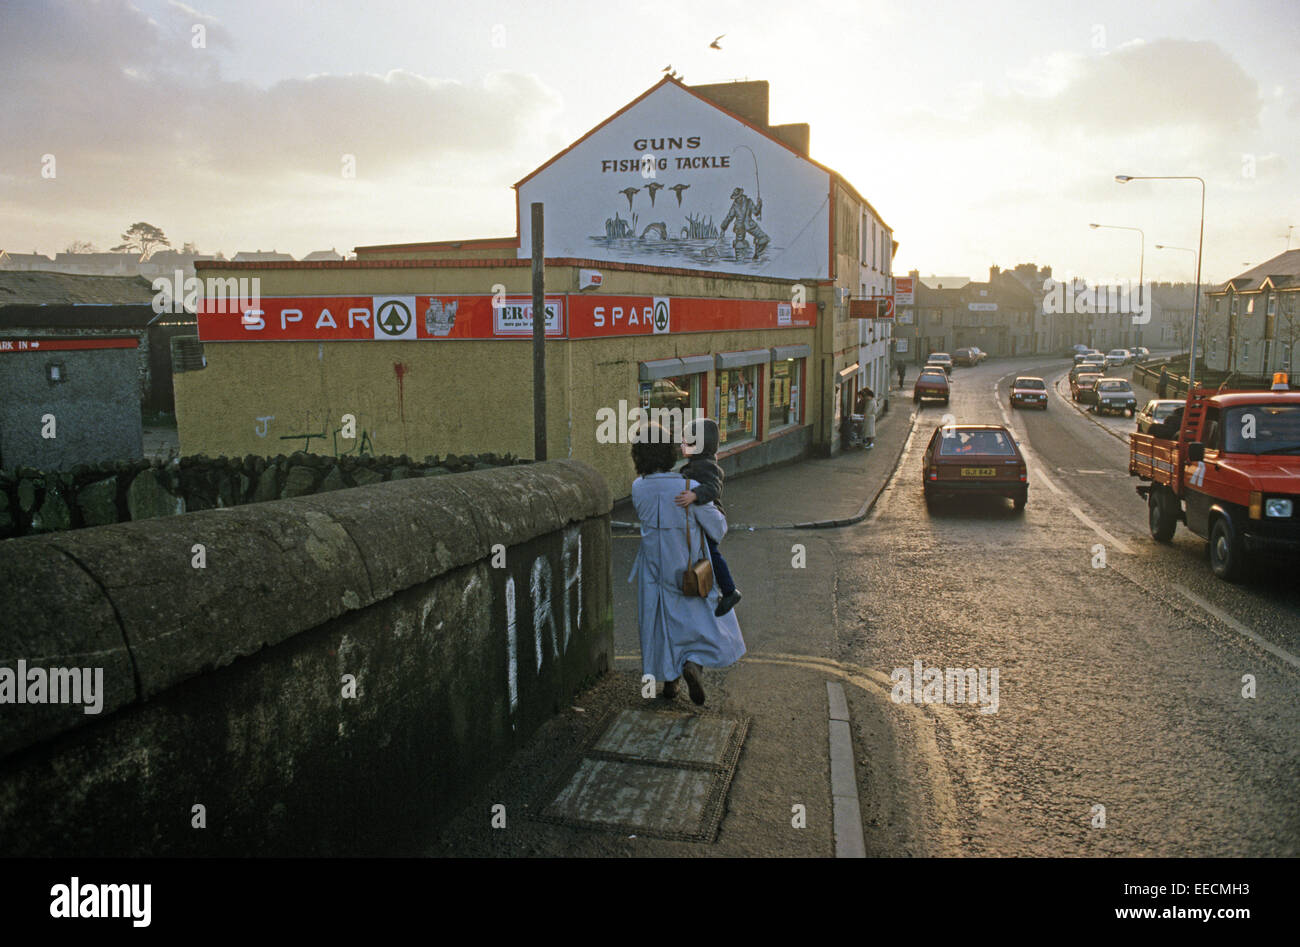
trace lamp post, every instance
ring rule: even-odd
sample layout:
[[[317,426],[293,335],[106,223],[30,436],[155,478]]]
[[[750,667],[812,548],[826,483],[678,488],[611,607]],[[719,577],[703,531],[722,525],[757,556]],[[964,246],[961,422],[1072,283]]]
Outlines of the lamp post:
[[[1094,223],[1089,223],[1091,229],[1118,229],[1138,232],[1140,236],[1139,288],[1139,297],[1142,301],[1143,308],[1147,308],[1147,302],[1145,298],[1144,273],[1144,245],[1145,237],[1144,233],[1140,228],[1114,225],[1109,225]],[[1138,323],[1135,345],[1140,346],[1142,341],[1142,324]]]
[[[1156,244],[1156,249],[1172,249],[1192,253],[1194,257],[1194,262],[1197,257],[1197,251],[1192,248],[1187,248],[1168,245]]]
[[[1196,356],[1196,349],[1198,338],[1199,316],[1199,307],[1201,292],[1201,264],[1203,245],[1205,193],[1206,189],[1204,179],[1198,176],[1147,176],[1115,175],[1115,182],[1124,184],[1137,180],[1195,180],[1201,184],[1201,209],[1200,226],[1196,256],[1196,278],[1192,332],[1191,349],[1189,360],[1189,387],[1195,387]]]

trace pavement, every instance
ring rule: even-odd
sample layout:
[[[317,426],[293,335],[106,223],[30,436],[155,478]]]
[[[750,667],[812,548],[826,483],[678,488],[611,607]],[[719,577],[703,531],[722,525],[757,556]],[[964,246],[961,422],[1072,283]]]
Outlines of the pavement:
[[[916,423],[907,387],[877,423],[874,447],[770,468],[727,482],[723,498],[731,528],[721,547],[745,597],[736,610],[749,653],[732,668],[703,671],[706,705],[696,709],[684,692],[673,701],[643,696],[633,587],[626,582],[640,537],[624,529],[614,529],[615,668],[540,727],[481,793],[443,823],[422,847],[431,856],[501,857],[739,857],[758,856],[815,857],[929,854],[908,848],[916,834],[900,825],[909,817],[889,796],[895,770],[905,764],[894,741],[887,677],[825,657],[839,651],[833,527],[862,522],[889,482]],[[693,789],[665,788],[664,760],[678,748],[703,739],[693,728],[718,719],[748,726],[728,784]],[[701,840],[657,837],[635,827],[654,809],[676,805],[692,811],[718,805],[716,838]],[[600,751],[637,711],[652,730],[634,759]],[[561,788],[571,808],[584,810],[587,826],[552,822]],[[624,783],[601,786],[593,773],[600,767],[619,767]],[[626,500],[614,508],[614,522],[632,525],[635,516]],[[599,817],[610,820],[606,828],[589,827]],[[862,785],[879,789],[859,798]]]

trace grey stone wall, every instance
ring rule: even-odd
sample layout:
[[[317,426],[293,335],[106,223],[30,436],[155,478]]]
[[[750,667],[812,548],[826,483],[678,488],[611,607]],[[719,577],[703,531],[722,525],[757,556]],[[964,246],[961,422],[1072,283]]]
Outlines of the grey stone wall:
[[[167,463],[140,460],[76,466],[69,471],[46,471],[26,467],[0,472],[0,539],[267,501],[415,477],[431,477],[522,463],[511,455],[427,456],[421,462],[405,457],[345,457],[338,459],[299,452],[287,457],[208,458],[202,455],[180,458]]]
[[[69,471],[73,466],[143,457],[137,354],[134,349],[78,350],[6,353],[0,356],[0,467],[30,466],[52,471]],[[48,365],[60,364],[63,381],[51,382],[46,374]],[[54,415],[53,437],[44,437],[46,415]]]
[[[89,716],[82,705],[0,703],[0,850],[7,855],[350,855],[415,853],[429,831],[473,794],[541,723],[586,683],[613,665],[613,634],[608,485],[594,469],[575,460],[413,479],[322,495],[19,539],[0,544],[0,671],[22,659],[31,666],[103,668],[102,712]],[[204,567],[195,568],[195,547],[205,550]]]

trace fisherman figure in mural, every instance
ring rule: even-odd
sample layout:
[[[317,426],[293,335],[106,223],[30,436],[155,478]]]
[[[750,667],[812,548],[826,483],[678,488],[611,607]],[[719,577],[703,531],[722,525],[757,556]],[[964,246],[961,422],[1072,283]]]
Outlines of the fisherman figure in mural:
[[[731,194],[732,204],[720,227],[720,232],[724,233],[729,225],[733,225],[733,247],[738,259],[748,255],[748,243],[745,238],[747,234],[754,236],[753,258],[759,258],[771,240],[758,225],[755,219],[761,217],[762,205],[761,196],[757,202],[748,198],[741,187],[735,187]]]

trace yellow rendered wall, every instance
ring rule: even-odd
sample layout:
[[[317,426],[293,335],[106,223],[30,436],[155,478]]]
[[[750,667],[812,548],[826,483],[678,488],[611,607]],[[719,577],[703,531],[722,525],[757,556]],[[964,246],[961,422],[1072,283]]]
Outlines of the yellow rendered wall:
[[[364,432],[369,452],[413,457],[488,452],[533,457],[532,347],[527,339],[322,342],[205,342],[206,369],[176,374],[177,419],[182,454],[273,455],[301,450],[323,454],[357,453]],[[634,475],[628,444],[597,444],[597,410],[638,405],[640,361],[794,344],[815,344],[813,328],[552,341],[546,344],[549,457],[577,457],[593,464],[609,481],[615,497],[628,495]],[[485,293],[499,281],[513,294],[528,292],[528,269],[351,269],[259,271],[206,271],[200,276],[260,275],[262,296],[403,293]],[[783,286],[742,281],[611,272],[603,294],[735,296],[741,298],[780,298]],[[819,390],[816,358],[809,358],[805,384],[805,422],[815,424]],[[344,414],[355,415],[358,438],[348,442],[338,434]],[[574,277],[576,273],[558,269],[548,272],[548,291]]]

